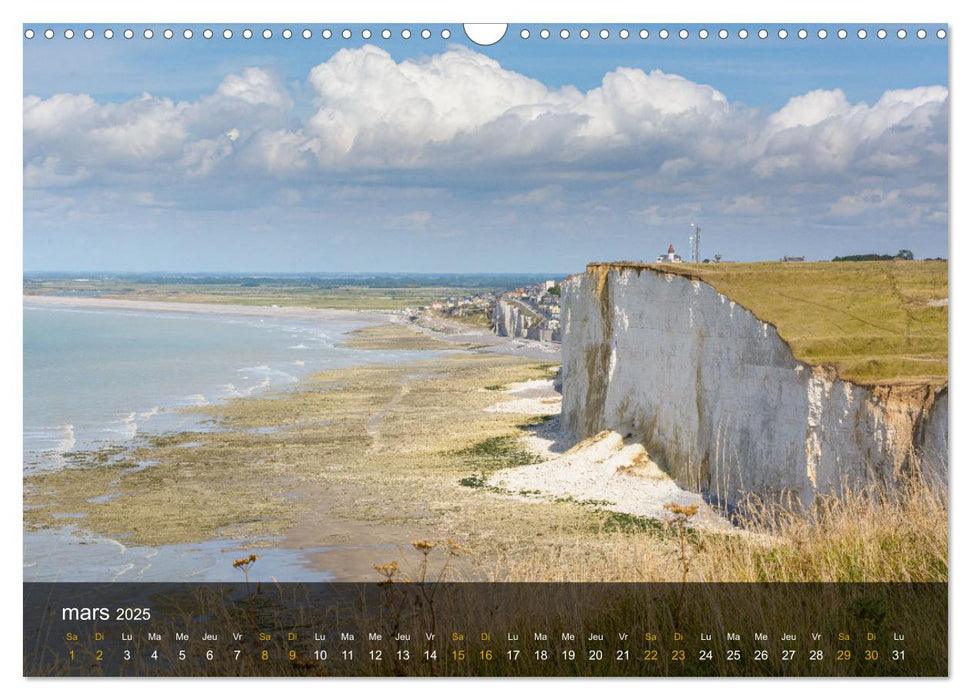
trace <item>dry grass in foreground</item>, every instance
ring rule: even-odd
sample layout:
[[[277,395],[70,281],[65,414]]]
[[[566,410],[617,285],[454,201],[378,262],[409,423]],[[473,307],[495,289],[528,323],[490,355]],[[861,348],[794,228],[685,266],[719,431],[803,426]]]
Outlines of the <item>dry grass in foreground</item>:
[[[810,509],[798,510],[770,504],[752,504],[740,521],[741,531],[730,534],[691,528],[685,545],[676,516],[667,523],[613,513],[601,513],[598,539],[613,538],[593,551],[588,539],[577,539],[572,546],[551,547],[544,558],[503,557],[498,568],[504,571],[501,581],[675,581],[738,582],[947,582],[948,572],[948,508],[946,491],[913,478],[892,491],[880,489],[848,495],[842,499],[822,499]]]
[[[833,498],[821,500],[810,509],[800,511],[765,505],[755,509],[744,521],[745,529],[762,537],[744,538],[726,538],[705,560],[707,577],[714,578],[718,573],[723,580],[792,582],[799,581],[870,582],[875,581],[946,582],[948,574],[948,509],[946,489],[934,487],[918,477],[902,482],[893,490],[876,487],[867,492],[848,494],[840,500]]]

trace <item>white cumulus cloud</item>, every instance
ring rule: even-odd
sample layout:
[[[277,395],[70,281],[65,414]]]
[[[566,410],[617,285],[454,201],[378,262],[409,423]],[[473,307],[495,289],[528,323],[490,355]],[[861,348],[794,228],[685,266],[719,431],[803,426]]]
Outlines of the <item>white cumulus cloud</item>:
[[[569,208],[583,201],[589,211],[627,197],[633,217],[657,225],[706,207],[722,215],[744,217],[778,211],[810,217],[899,216],[901,206],[929,221],[939,221],[945,211],[949,92],[937,85],[887,91],[873,103],[852,102],[841,89],[821,89],[793,96],[774,113],[731,101],[718,88],[663,71],[621,66],[609,70],[593,88],[554,87],[507,68],[488,55],[457,46],[436,54],[398,60],[376,45],[340,50],[310,70],[304,86],[290,89],[270,70],[251,66],[225,76],[208,93],[187,102],[149,93],[123,102],[101,101],[82,93],[23,98],[24,177],[27,188],[115,187],[128,176],[135,191],[165,192],[165,202],[178,204],[178,195],[167,191],[191,180],[188,196],[196,196],[205,181],[275,179],[275,188],[253,187],[237,201],[272,197],[284,186],[312,202],[321,188],[383,187],[403,193],[408,186],[453,192],[458,183],[468,191],[488,190],[487,203],[522,207]],[[404,207],[397,221],[416,226],[428,226],[431,209]],[[244,193],[244,189],[212,187],[214,192]]]

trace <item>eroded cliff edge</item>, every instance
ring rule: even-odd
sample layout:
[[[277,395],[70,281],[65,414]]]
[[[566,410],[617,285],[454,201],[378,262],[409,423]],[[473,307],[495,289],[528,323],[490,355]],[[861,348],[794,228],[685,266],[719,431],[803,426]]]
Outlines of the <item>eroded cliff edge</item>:
[[[941,480],[946,480],[948,439],[947,386],[916,383],[866,387],[841,379],[833,369],[798,361],[773,325],[761,320],[702,281],[644,267],[591,265],[585,273],[574,277],[563,286],[563,424],[577,440],[609,428],[641,438],[654,460],[685,487],[698,490],[727,505],[736,505],[748,492],[767,496],[794,495],[807,504],[819,493],[839,493],[844,486],[886,481],[919,470]]]

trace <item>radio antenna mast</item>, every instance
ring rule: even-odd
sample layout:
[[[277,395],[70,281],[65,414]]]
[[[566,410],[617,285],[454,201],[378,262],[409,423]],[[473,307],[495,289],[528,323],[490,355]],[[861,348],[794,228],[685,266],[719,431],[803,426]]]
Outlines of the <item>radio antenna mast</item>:
[[[692,254],[692,262],[696,263],[700,263],[700,250],[701,228],[693,223],[689,225],[693,228],[693,233],[690,238]]]

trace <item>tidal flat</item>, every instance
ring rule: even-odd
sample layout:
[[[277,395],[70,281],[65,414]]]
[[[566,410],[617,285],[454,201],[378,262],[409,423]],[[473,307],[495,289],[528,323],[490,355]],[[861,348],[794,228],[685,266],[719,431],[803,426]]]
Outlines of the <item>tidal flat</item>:
[[[469,476],[522,463],[522,449],[505,449],[530,427],[530,416],[484,411],[504,398],[486,387],[549,377],[556,366],[520,357],[471,352],[405,325],[397,324],[369,328],[349,336],[346,343],[361,348],[455,349],[430,360],[327,371],[312,375],[290,391],[190,409],[205,418],[206,430],[146,437],[129,450],[115,449],[71,454],[72,467],[25,477],[25,528],[53,528],[72,524],[130,545],[154,546],[231,539],[264,546],[302,549],[313,566],[347,580],[375,579],[374,565],[399,560],[403,569],[415,554],[411,541],[460,542],[465,555],[452,562],[458,576],[485,580],[498,575],[503,552],[524,556],[591,530],[591,512],[574,503],[524,502],[462,484]]]

